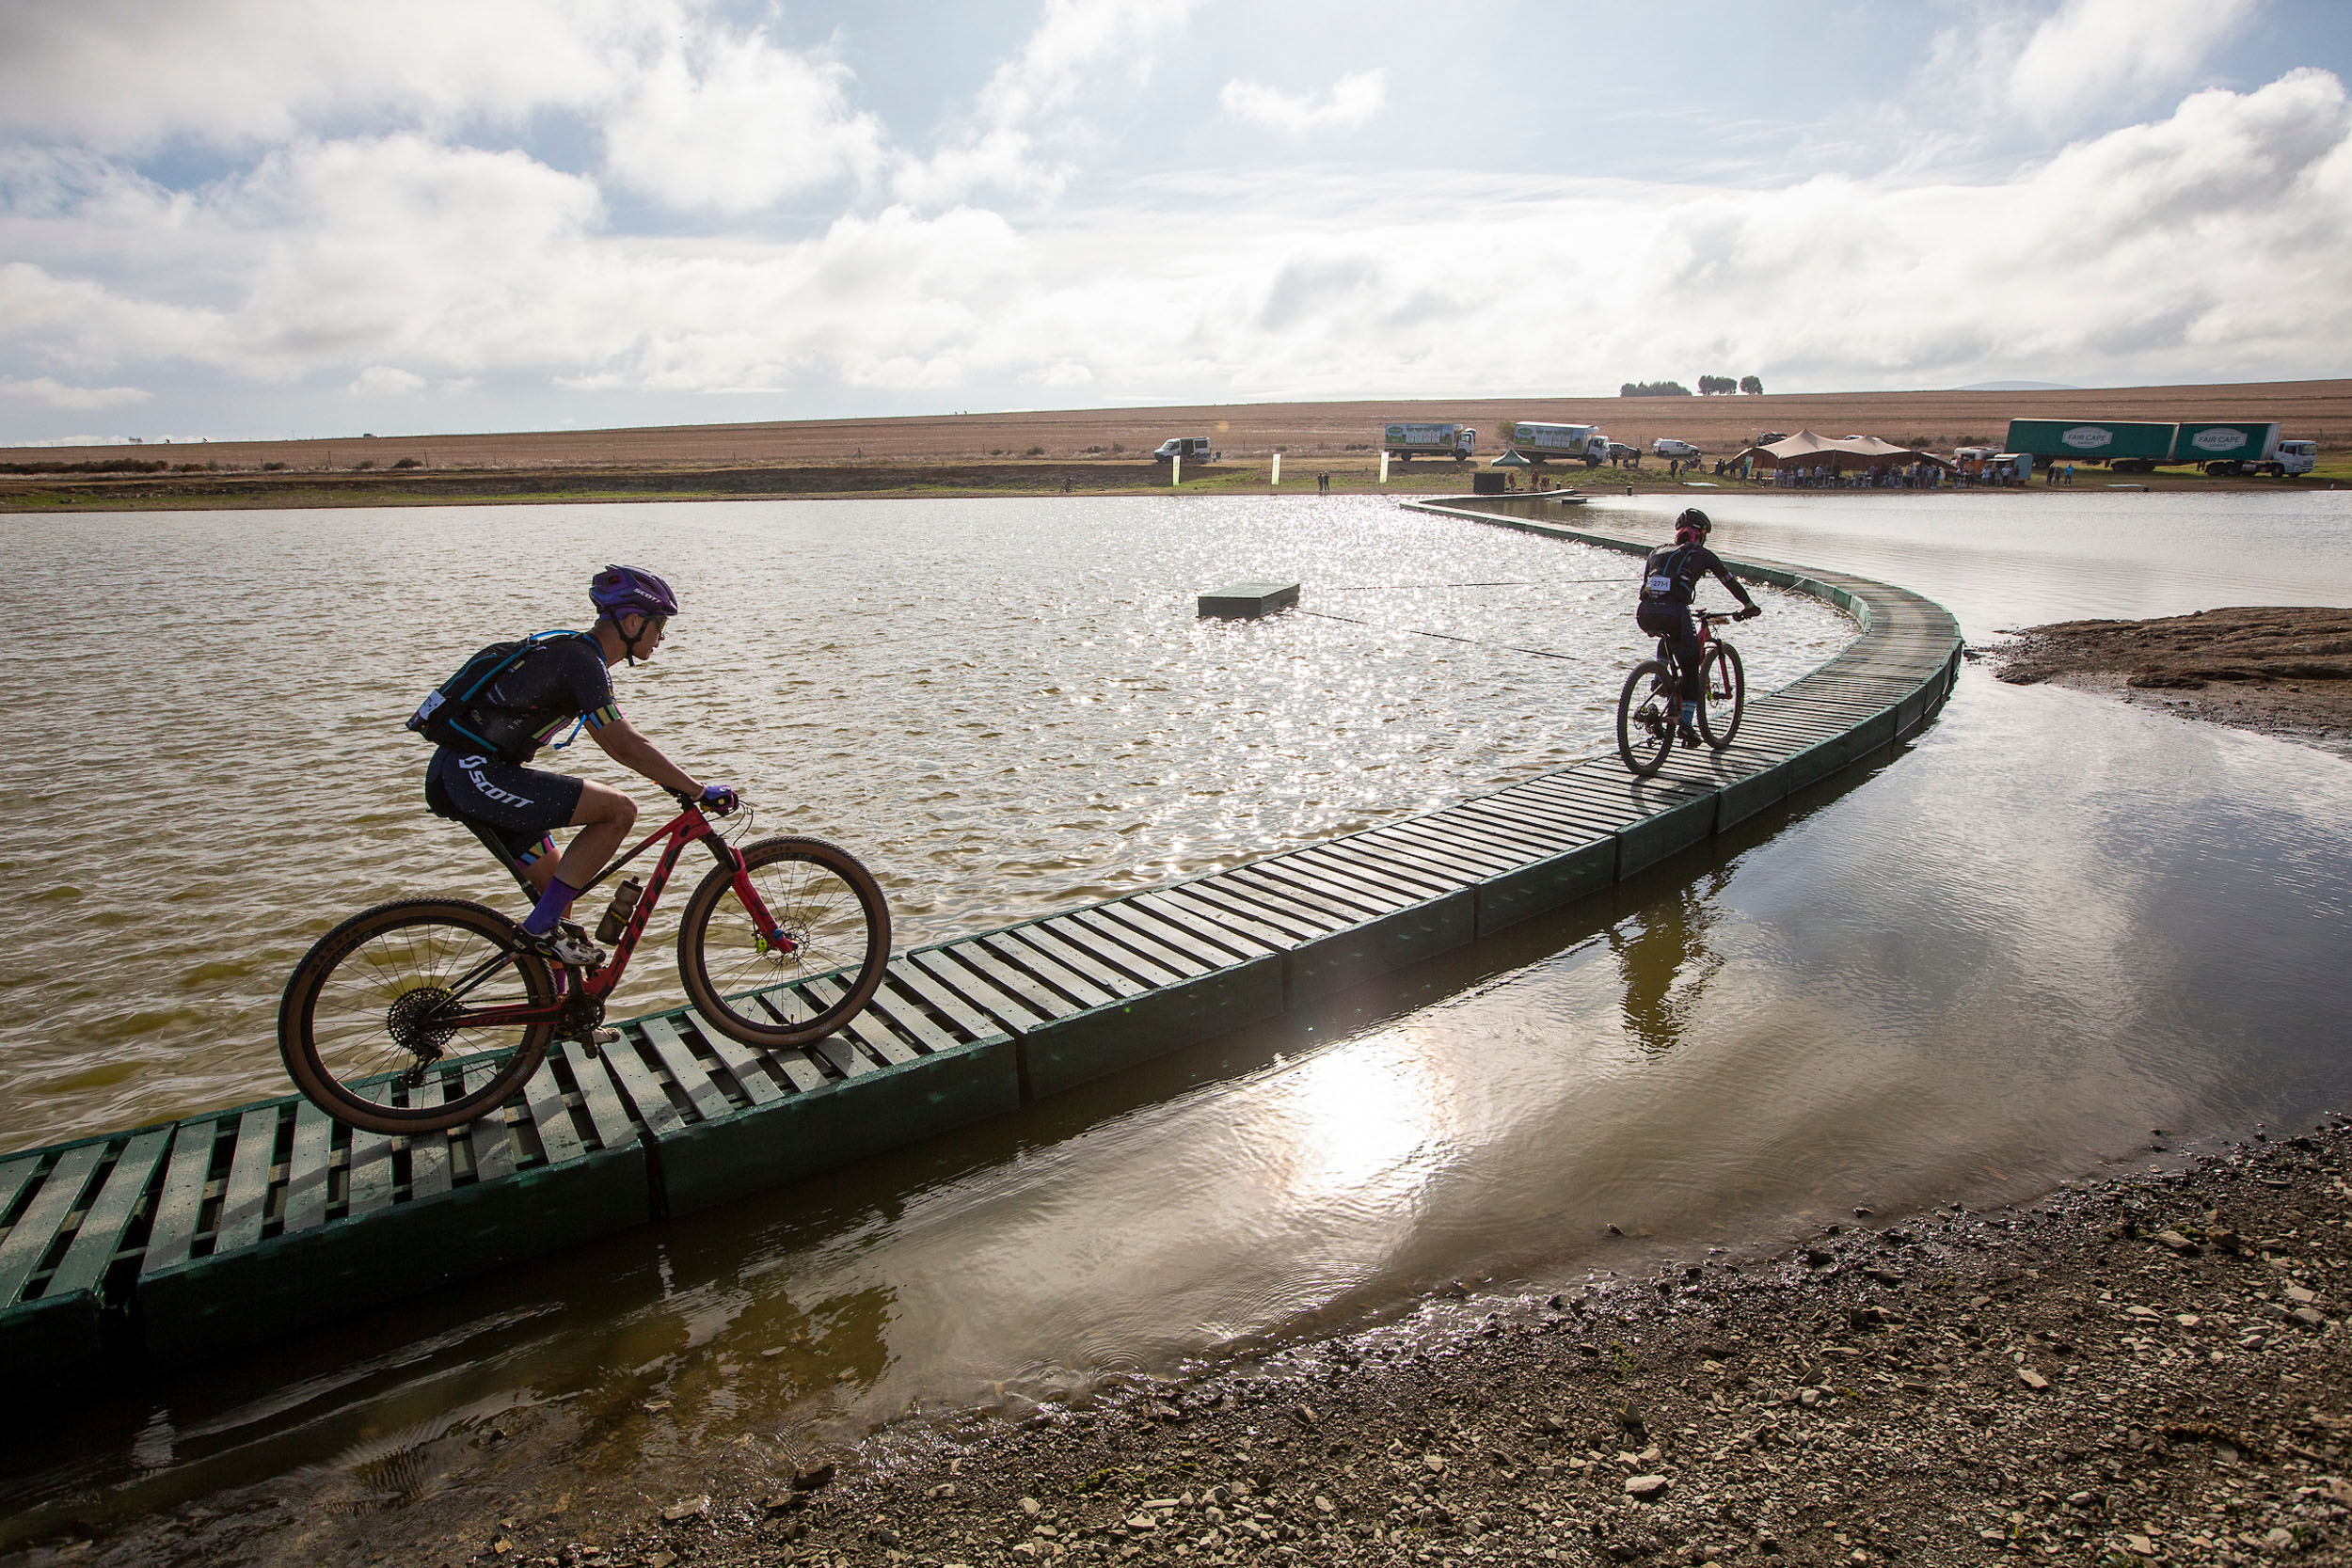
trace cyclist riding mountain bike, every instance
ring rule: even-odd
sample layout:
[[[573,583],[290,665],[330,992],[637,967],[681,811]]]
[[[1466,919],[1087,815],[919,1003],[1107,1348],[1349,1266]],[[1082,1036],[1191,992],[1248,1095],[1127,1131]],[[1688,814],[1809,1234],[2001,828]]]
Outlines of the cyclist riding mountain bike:
[[[607,785],[529,766],[543,747],[569,744],[557,735],[585,727],[605,754],[650,781],[723,816],[737,805],[733,789],[695,782],[636,730],[616,707],[608,669],[652,657],[679,604],[666,582],[650,572],[613,564],[593,578],[589,595],[598,615],[591,630],[536,638],[450,721],[470,740],[438,747],[427,770],[425,796],[435,814],[463,822],[517,863],[538,900],[520,928],[536,950],[563,964],[593,970],[606,958],[579,928],[564,923],[570,906],[622,844],[636,821],[637,806],[628,795]],[[581,829],[557,859],[550,831],[568,826]]]
[[[1761,614],[1761,609],[1705,543],[1712,525],[1704,512],[1692,507],[1677,517],[1675,543],[1649,554],[1643,574],[1636,623],[1644,632],[1669,641],[1681,680],[1681,705],[1677,739],[1692,749],[1701,743],[1696,728],[1700,671],[1701,641],[1691,610],[1700,578],[1712,574],[1743,606],[1737,619],[1746,620]]]

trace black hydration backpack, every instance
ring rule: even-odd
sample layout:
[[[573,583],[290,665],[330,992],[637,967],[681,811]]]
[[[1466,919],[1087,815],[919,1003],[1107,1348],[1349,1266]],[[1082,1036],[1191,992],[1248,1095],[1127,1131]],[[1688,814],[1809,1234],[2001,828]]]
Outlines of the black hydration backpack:
[[[501,641],[482,648],[427,695],[405,725],[436,745],[472,750],[519,762],[505,748],[477,733],[484,726],[482,695],[494,681],[517,667],[532,652],[553,639],[584,634],[568,630],[549,630],[516,641]]]
[[[1688,603],[1688,589],[1681,580],[1693,546],[1682,545],[1662,547],[1650,553],[1645,563],[1640,598],[1643,603]]]

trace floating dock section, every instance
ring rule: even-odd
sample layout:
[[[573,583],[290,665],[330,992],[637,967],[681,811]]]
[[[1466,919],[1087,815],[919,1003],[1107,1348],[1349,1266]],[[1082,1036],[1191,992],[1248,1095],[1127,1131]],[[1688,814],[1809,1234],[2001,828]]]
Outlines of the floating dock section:
[[[10,1386],[75,1386],[236,1349],[616,1230],[710,1207],[989,1117],[1292,1008],[1598,893],[1848,768],[1880,758],[1933,717],[1956,681],[1962,643],[1953,617],[1918,594],[1846,574],[1734,560],[1736,574],[1825,599],[1855,618],[1861,635],[1835,658],[1779,692],[1751,696],[1737,742],[1723,753],[1677,752],[1656,778],[1635,781],[1612,752],[1440,810],[1136,895],[898,955],[875,1001],[841,1032],[807,1051],[762,1052],[729,1039],[686,1008],[628,1021],[619,1043],[597,1051],[564,1041],[504,1112],[454,1132],[405,1139],[352,1132],[294,1096],[0,1158],[0,1368]],[[1648,546],[1533,519],[1534,504],[1463,500],[1416,509],[1637,554]],[[836,994],[822,978],[765,994],[761,1004],[787,1020]],[[460,1062],[448,1069],[450,1088],[485,1069]]]

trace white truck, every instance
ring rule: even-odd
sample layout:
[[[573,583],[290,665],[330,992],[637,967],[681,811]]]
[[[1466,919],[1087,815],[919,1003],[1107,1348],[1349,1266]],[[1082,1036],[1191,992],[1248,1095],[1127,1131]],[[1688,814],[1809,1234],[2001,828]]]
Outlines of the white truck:
[[[2316,465],[2318,445],[2314,440],[2297,439],[2282,439],[2276,444],[2274,462],[2280,476],[2291,477],[2311,473]]]
[[[1451,423],[1421,422],[1391,422],[1384,427],[1382,449],[1388,455],[1406,462],[1418,455],[1449,457],[1460,463],[1475,454],[1477,432],[1473,427]]]
[[[1500,433],[1507,448],[1537,466],[1551,458],[1581,462],[1590,468],[1608,460],[1611,442],[1597,427],[1590,425],[1519,420],[1503,423]]]

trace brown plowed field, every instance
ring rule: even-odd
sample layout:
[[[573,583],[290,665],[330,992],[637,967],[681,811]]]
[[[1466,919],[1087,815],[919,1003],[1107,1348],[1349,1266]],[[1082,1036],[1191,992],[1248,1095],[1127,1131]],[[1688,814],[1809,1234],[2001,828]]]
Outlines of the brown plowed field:
[[[1481,452],[1500,451],[1491,434],[1502,420],[1526,419],[1598,424],[1615,439],[1645,447],[1660,435],[1693,441],[1713,457],[1734,452],[1759,432],[1809,429],[1825,436],[1867,434],[1935,450],[2001,440],[2010,418],[2094,418],[2170,421],[2205,419],[2280,420],[2287,436],[2318,440],[2325,453],[2352,448],[2352,379],[2050,392],[1867,392],[1675,398],[1522,398],[1196,405],[493,434],[213,443],[138,448],[135,455],[242,467],[278,461],[296,469],[348,468],[365,459],[380,469],[406,456],[436,468],[766,463],[936,463],[946,459],[1140,457],[1169,435],[1208,435],[1230,455],[1370,453],[1384,421],[1401,420],[1466,421],[1482,431]],[[0,450],[0,462],[72,462],[133,456],[123,446]]]

